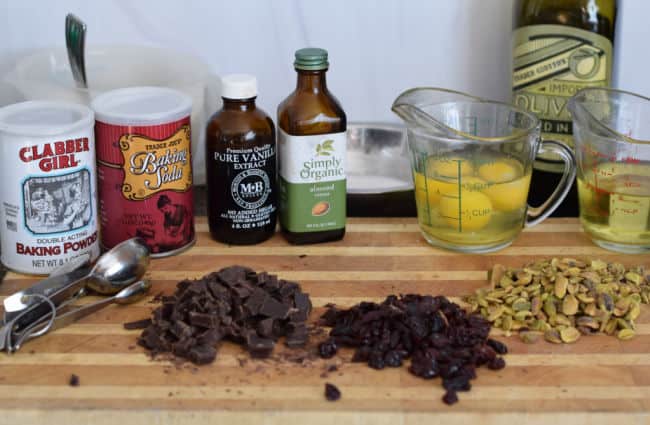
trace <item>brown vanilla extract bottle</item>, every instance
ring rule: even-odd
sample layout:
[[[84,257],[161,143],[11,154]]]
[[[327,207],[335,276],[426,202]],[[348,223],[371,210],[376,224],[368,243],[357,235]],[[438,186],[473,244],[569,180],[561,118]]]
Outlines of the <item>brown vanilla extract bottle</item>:
[[[345,233],[346,215],[346,116],[338,101],[329,91],[326,84],[326,72],[329,68],[327,50],[314,48],[296,50],[294,66],[297,72],[297,87],[278,107],[278,141],[280,197],[279,202],[281,228],[286,239],[292,244],[310,244],[342,239]]]
[[[222,83],[223,108],[212,116],[207,126],[206,139],[207,207],[210,233],[214,239],[228,244],[243,245],[259,243],[271,237],[274,233],[276,225],[276,148],[274,123],[264,111],[256,107],[257,85],[255,77],[243,74],[234,74],[223,77]]]
[[[586,87],[609,87],[611,83],[613,56],[614,29],[616,18],[617,0],[517,0],[514,5],[513,24],[513,67],[512,90],[514,104],[536,114],[541,120],[543,139],[562,141],[573,147],[572,119],[566,106],[570,98],[579,90]],[[531,205],[537,206],[547,199],[560,180],[563,163],[552,155],[537,157],[532,178],[529,200]],[[575,181],[570,192],[553,216],[578,216],[578,199]]]

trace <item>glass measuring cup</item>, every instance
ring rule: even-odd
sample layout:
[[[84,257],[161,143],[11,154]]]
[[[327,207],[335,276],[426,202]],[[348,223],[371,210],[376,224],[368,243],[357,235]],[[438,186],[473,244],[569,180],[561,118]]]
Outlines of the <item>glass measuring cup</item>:
[[[650,252],[650,98],[618,90],[599,88],[582,89],[569,101],[568,108],[573,118],[574,141],[576,149],[580,217],[583,227],[597,245],[607,249],[628,253],[639,253]]]
[[[402,93],[393,103],[392,110],[406,122],[418,213],[418,220],[423,236],[432,245],[464,252],[489,252],[509,246],[524,226],[533,226],[549,216],[565,197],[575,176],[575,161],[571,150],[563,143],[552,141],[540,141],[540,122],[536,116],[516,107],[503,103],[483,100],[463,93],[435,88],[415,88]],[[538,207],[529,207],[526,202],[530,185],[533,161],[537,153],[556,153],[564,163],[563,177],[554,192],[545,203]]]

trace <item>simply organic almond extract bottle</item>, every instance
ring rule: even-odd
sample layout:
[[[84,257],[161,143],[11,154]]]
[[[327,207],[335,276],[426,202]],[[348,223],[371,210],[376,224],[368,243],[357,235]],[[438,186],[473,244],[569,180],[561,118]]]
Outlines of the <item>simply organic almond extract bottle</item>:
[[[280,222],[283,233],[290,243],[305,244],[339,240],[345,235],[346,207],[346,116],[338,101],[327,89],[325,74],[328,68],[328,55],[326,50],[317,48],[307,48],[296,51],[294,66],[298,74],[296,90],[278,106],[279,141],[278,146],[279,155]]]

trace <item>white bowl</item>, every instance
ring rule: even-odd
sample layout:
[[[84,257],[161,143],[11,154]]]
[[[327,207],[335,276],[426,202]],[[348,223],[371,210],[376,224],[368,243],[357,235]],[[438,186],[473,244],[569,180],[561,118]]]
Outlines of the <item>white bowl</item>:
[[[6,75],[5,81],[11,85],[27,100],[56,100],[77,102],[89,105],[93,98],[107,91],[120,88],[139,86],[161,86],[180,90],[192,98],[192,138],[193,172],[195,184],[203,184],[205,180],[205,161],[203,155],[203,143],[205,136],[205,126],[209,116],[219,108],[221,103],[219,78],[210,72],[209,67],[195,57],[171,50],[152,47],[128,46],[93,46],[86,49],[86,70],[89,89],[80,89],[76,87],[71,72],[66,50],[62,48],[51,48],[42,50],[18,60],[13,70]]]

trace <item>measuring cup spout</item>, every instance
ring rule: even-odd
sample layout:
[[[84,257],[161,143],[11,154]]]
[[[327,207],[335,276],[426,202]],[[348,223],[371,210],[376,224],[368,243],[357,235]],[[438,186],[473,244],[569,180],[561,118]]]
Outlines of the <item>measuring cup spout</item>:
[[[432,113],[432,106],[461,101],[482,101],[482,99],[468,95],[464,93],[455,91],[431,87],[420,87],[407,90],[399,95],[393,103],[391,110],[401,118],[409,129],[418,129],[439,134],[450,135],[449,127],[446,125]]]
[[[580,129],[587,130],[593,133],[595,130],[599,130],[598,133],[607,133],[612,131],[608,127],[601,124],[594,114],[594,106],[603,103],[591,98],[590,93],[580,92],[569,100],[567,107],[574,121],[574,127],[579,127]],[[579,139],[579,137],[575,137],[575,139]]]
[[[627,93],[620,91],[598,88],[588,88],[578,92],[569,100],[567,108],[571,114],[574,125],[574,131],[583,132],[605,138],[619,139],[623,136],[630,137],[635,128],[620,125],[634,113],[632,110],[635,105],[629,104],[625,105],[623,99]],[[587,138],[578,136],[573,138],[578,145],[591,139]]]

